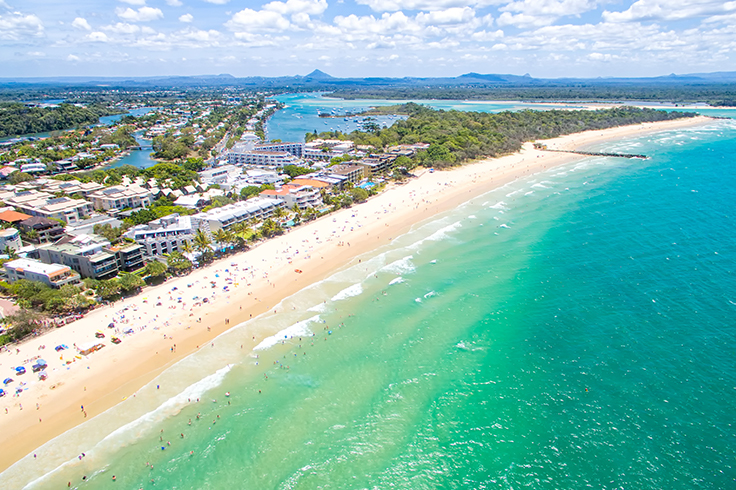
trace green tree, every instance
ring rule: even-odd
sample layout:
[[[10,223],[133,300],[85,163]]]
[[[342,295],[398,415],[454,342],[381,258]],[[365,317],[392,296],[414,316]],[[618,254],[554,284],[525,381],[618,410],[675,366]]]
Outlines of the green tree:
[[[130,273],[121,272],[118,277],[118,283],[122,292],[125,293],[129,293],[138,290],[143,287],[145,283],[143,281],[140,277],[134,274]]]
[[[160,262],[156,260],[151,260],[145,267],[144,271],[144,275],[153,277],[157,277],[161,276],[165,274],[167,270],[167,266]]]
[[[168,268],[173,274],[177,275],[188,270],[192,269],[192,263],[180,252],[175,251],[170,254],[167,258],[167,264]]]
[[[358,187],[355,187],[349,191],[351,197],[353,201],[359,203],[363,202],[368,199],[369,194],[366,190]]]

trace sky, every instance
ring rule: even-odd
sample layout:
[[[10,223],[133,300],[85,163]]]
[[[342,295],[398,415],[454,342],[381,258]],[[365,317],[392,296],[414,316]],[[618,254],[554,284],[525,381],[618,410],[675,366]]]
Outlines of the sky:
[[[305,75],[316,68],[337,77],[457,76],[466,72],[524,74],[539,78],[617,76],[647,76],[736,70],[736,1],[680,0],[292,0],[268,2],[233,0],[0,0],[0,78],[63,76],[143,76],[229,74],[237,77]]]

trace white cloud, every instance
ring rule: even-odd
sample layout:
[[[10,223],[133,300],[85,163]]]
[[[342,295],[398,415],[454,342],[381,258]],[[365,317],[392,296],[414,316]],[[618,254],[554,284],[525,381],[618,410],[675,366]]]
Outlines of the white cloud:
[[[263,10],[257,11],[247,8],[237,13],[228,21],[225,24],[230,30],[238,32],[245,31],[284,31],[290,27],[290,22],[277,12]]]
[[[538,27],[552,24],[556,19],[552,17],[530,15],[522,13],[516,14],[512,14],[508,12],[503,12],[496,21],[499,26],[505,26],[509,25],[521,28]]]
[[[166,0],[167,5],[174,7],[179,7],[183,5],[183,3],[179,0]]]
[[[429,11],[442,10],[455,7],[482,7],[507,3],[509,0],[411,0],[356,0],[357,4],[367,5],[373,10],[377,12],[390,12],[408,10],[418,10]]]
[[[680,20],[694,18],[703,16],[723,14],[736,11],[736,1],[726,2],[715,0],[638,0],[625,11],[619,12],[604,11],[602,15],[603,20],[609,22],[627,22],[643,20]]]
[[[67,61],[75,62],[80,61],[80,58],[78,56],[71,54],[69,54],[66,59],[67,59]]]
[[[71,25],[75,28],[78,29],[84,30],[91,31],[92,29],[90,25],[85,18],[78,17],[76,18],[75,18]]]
[[[419,23],[433,25],[455,24],[462,23],[467,23],[473,19],[475,15],[473,8],[465,7],[461,8],[457,7],[439,11],[434,11],[427,13],[420,12],[416,17],[416,19]]]
[[[22,14],[18,12],[12,12],[0,16],[0,39],[13,40],[18,40],[27,37],[41,37],[44,33],[44,27],[40,18],[32,14]]]
[[[96,42],[107,42],[110,40],[109,39],[105,33],[97,31],[93,32],[86,36],[86,37],[89,41]]]
[[[36,58],[45,57],[46,55],[46,53],[38,51],[37,51],[26,52],[26,56],[33,57],[38,57]]]
[[[187,13],[188,14],[184,14],[179,17],[179,21],[186,23],[190,23],[192,22],[194,18],[191,14]]]
[[[276,12],[282,15],[295,14],[320,15],[327,9],[328,5],[326,0],[287,0],[286,2],[278,1],[273,1],[262,6],[263,10],[267,10]]]
[[[147,22],[163,18],[163,13],[159,8],[146,7],[142,7],[136,11],[130,8],[123,9],[117,7],[116,12],[117,16],[124,20],[131,22]]]
[[[204,0],[205,2],[218,5],[223,5],[228,3],[230,1],[228,0]]]
[[[476,32],[471,35],[471,39],[475,41],[485,42],[490,41],[494,41],[504,37],[504,33],[501,29],[493,32],[488,32],[484,30],[482,31]]]
[[[146,0],[118,0],[120,1],[127,4],[138,6],[142,6],[146,4]]]
[[[498,25],[511,25],[523,28],[528,27],[535,27],[549,25],[553,23],[561,17],[570,16],[576,16],[596,8],[597,0],[517,0],[498,9],[503,12],[498,20]]]
[[[140,32],[141,28],[137,25],[125,23],[117,23],[113,25],[103,26],[102,29],[113,33],[120,34],[134,34]]]

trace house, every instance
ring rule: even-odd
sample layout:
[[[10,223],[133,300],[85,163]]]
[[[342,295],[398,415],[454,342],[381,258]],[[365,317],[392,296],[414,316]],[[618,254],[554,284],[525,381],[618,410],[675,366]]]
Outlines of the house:
[[[79,282],[80,278],[79,274],[75,273],[70,267],[59,264],[47,264],[36,260],[23,258],[7,262],[4,265],[5,273],[10,283],[23,279],[41,282],[53,288],[58,289],[67,284],[74,284]]]
[[[13,224],[18,223],[32,217],[29,215],[12,210],[7,210],[0,213],[0,221]]]
[[[64,234],[64,230],[61,224],[54,220],[46,218],[34,216],[21,221],[18,225],[24,233],[29,241],[36,243],[44,243],[57,240]]]

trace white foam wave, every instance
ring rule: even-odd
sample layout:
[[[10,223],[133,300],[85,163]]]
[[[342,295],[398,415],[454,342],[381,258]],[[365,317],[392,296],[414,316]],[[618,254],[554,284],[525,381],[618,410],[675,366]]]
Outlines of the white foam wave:
[[[431,297],[437,296],[438,293],[435,291],[430,291],[424,295],[424,298],[427,299]]]
[[[400,259],[395,261],[379,269],[383,272],[388,272],[396,274],[405,274],[410,273],[415,271],[415,268],[411,262],[413,258],[412,254]]]
[[[506,224],[502,224],[497,227],[501,228],[505,228],[507,229],[510,227]]]
[[[397,277],[389,282],[389,285],[392,285],[402,283],[404,282],[404,279],[401,277]]]
[[[344,289],[331,298],[333,302],[342,300],[359,295],[363,292],[362,284],[358,283]]]
[[[500,201],[495,204],[489,207],[492,209],[495,209],[508,210],[508,208],[505,202],[504,201]]]
[[[257,345],[253,350],[264,350],[273,346],[286,339],[297,336],[308,336],[313,332],[308,328],[308,324],[319,320],[319,314],[306,320],[301,321],[280,331],[274,335],[266,338]]]
[[[536,183],[531,186],[532,188],[549,189],[549,187],[544,185],[540,183]]]
[[[439,241],[444,239],[448,237],[451,232],[456,230],[462,227],[461,221],[460,223],[459,221],[452,224],[446,226],[438,230],[427,237],[423,239],[416,242],[407,248],[412,249],[417,249],[424,243],[430,241]]]

